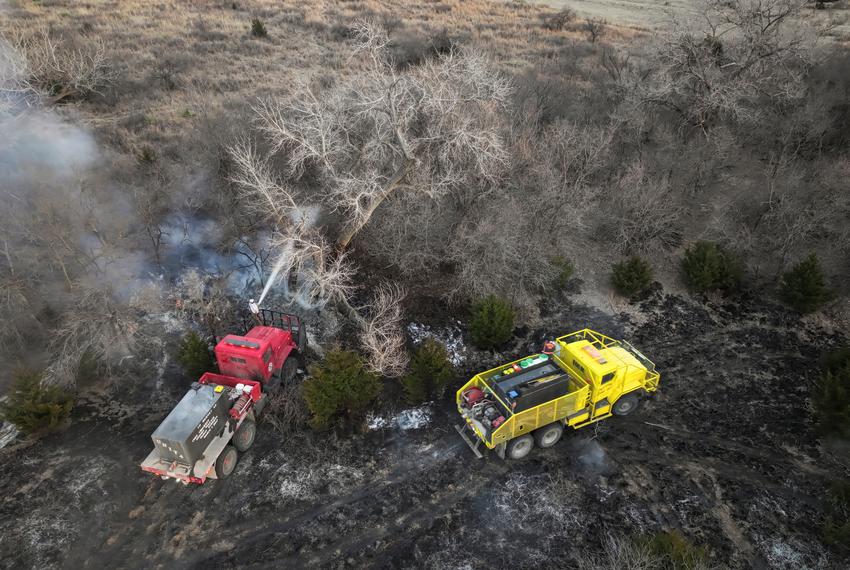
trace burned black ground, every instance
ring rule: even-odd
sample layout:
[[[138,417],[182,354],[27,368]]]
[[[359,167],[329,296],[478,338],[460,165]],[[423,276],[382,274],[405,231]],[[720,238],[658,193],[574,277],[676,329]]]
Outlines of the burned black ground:
[[[823,493],[831,480],[847,475],[847,462],[822,450],[809,400],[821,353],[847,340],[774,306],[751,298],[719,303],[698,301],[656,292],[634,309],[613,317],[563,300],[543,308],[543,325],[524,332],[501,356],[470,351],[456,385],[471,372],[508,356],[534,350],[542,338],[585,326],[628,337],[656,362],[662,374],[662,391],[631,417],[614,419],[568,435],[561,443],[522,462],[508,464],[492,456],[478,462],[450,428],[456,419],[449,397],[433,405],[430,428],[406,431],[391,428],[350,436],[303,432],[283,440],[267,425],[230,480],[192,488],[158,480],[137,470],[150,445],[149,435],[184,390],[186,380],[170,369],[159,392],[148,391],[143,377],[132,390],[94,397],[78,408],[68,429],[33,444],[4,449],[0,481],[0,557],[15,567],[52,568],[276,568],[280,567],[493,568],[510,561],[515,568],[574,567],[598,554],[608,536],[637,536],[674,528],[708,549],[719,568],[845,568],[848,561],[821,545],[819,535]],[[441,326],[438,310],[426,315],[433,327]],[[399,409],[402,405],[385,397],[384,408]]]

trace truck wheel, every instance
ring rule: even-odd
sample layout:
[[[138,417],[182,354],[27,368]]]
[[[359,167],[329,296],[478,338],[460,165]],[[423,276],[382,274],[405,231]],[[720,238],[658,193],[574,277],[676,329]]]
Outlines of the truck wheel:
[[[621,397],[621,398],[616,401],[612,409],[612,413],[615,415],[625,416],[635,411],[638,407],[640,402],[636,394],[632,393]]]
[[[561,439],[564,429],[563,423],[558,422],[554,422],[535,430],[533,433],[535,442],[539,448],[546,448],[554,446]]]
[[[530,453],[534,446],[534,439],[529,433],[511,440],[507,443],[506,454],[507,457],[514,460],[519,460],[527,457]]]
[[[240,452],[245,452],[253,445],[256,434],[256,422],[246,419],[239,427],[233,437],[233,446]]]
[[[290,383],[295,377],[298,368],[297,357],[296,353],[292,352],[287,358],[282,369],[281,373],[282,383]]]
[[[227,445],[217,459],[215,465],[215,472],[218,479],[225,479],[230,476],[236,466],[238,459],[238,454],[236,448],[231,445]]]
[[[281,382],[280,373],[270,377],[263,387],[263,391],[267,394],[273,393],[277,391],[280,386]]]

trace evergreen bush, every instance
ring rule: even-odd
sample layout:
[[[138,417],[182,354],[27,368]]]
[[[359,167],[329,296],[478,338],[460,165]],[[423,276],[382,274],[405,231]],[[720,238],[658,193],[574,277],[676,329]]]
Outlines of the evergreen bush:
[[[329,352],[321,363],[310,367],[310,378],[305,381],[303,391],[304,398],[312,415],[311,424],[316,429],[328,428],[335,423],[354,423],[360,422],[381,391],[381,382],[378,376],[368,370],[359,355],[350,351],[335,350]]]
[[[821,530],[824,542],[846,552],[850,552],[850,481],[834,481],[827,492],[826,514]]]
[[[206,372],[213,370],[215,363],[206,341],[193,331],[185,335],[182,340],[178,350],[177,359],[187,376],[193,379],[197,379]]]
[[[265,38],[269,35],[266,27],[262,19],[256,17],[252,19],[251,28],[251,35],[258,38]]]
[[[742,268],[738,259],[733,255],[714,242],[699,241],[685,251],[682,266],[687,285],[694,291],[701,292],[716,290],[727,292],[734,290],[739,286],[742,275]]]
[[[21,370],[15,373],[13,383],[7,399],[0,407],[0,416],[15,425],[21,432],[28,434],[51,431],[59,427],[70,414],[75,399],[72,394],[56,386],[42,386],[42,374],[33,371]]]
[[[636,255],[626,260],[618,263],[614,265],[611,279],[612,285],[617,293],[626,297],[631,297],[644,291],[650,286],[653,276],[652,268],[647,262]]]
[[[694,545],[676,530],[671,532],[661,532],[645,539],[642,544],[647,550],[653,560],[657,561],[657,567],[661,570],[695,570],[703,567],[708,560],[708,553],[704,547]]]
[[[470,333],[473,344],[482,349],[490,350],[511,338],[514,327],[515,312],[508,302],[494,295],[490,295],[472,304],[472,319],[470,323]]]
[[[85,351],[80,359],[75,374],[75,385],[79,387],[92,386],[104,379],[104,376],[100,361],[89,351]]]
[[[556,290],[562,290],[566,288],[575,271],[573,264],[567,259],[559,255],[556,255],[549,261],[556,271],[553,285]]]
[[[807,257],[783,275],[780,294],[783,300],[794,309],[801,313],[808,313],[816,311],[833,297],[833,293],[828,287],[818,259],[816,254],[812,253]]]
[[[406,401],[413,405],[441,397],[454,374],[446,349],[441,343],[429,337],[415,350],[411,359],[409,373],[401,379],[405,394]]]

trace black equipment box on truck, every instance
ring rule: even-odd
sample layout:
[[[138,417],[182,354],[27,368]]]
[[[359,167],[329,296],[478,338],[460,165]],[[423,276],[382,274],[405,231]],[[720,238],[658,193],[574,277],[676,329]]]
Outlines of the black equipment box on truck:
[[[228,411],[230,407],[230,389],[221,386],[193,383],[192,387],[155,431],[152,435],[152,439],[161,459],[178,462],[185,465],[193,465],[201,456],[211,440],[221,432],[229,418]]]

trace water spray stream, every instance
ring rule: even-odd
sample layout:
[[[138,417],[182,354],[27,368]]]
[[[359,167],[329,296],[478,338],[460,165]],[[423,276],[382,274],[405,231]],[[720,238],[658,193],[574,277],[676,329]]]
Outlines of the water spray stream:
[[[287,256],[286,252],[280,256],[273,269],[257,302],[257,306],[261,306],[264,300],[281,270],[286,262],[288,256]]]

